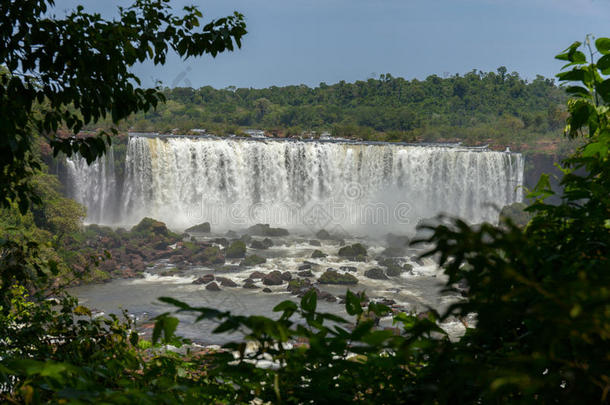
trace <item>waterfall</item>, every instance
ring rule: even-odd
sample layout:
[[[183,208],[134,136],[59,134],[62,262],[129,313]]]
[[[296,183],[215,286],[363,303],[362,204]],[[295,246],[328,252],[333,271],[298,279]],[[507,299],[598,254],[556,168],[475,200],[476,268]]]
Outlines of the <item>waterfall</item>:
[[[178,137],[132,136],[128,142],[121,202],[115,206],[117,194],[111,190],[115,182],[108,159],[86,168],[81,160],[72,160],[72,165],[81,175],[77,182],[77,198],[89,208],[88,221],[113,224],[118,219],[114,214],[120,211],[122,224],[134,224],[146,215],[163,221],[175,229],[182,229],[195,223],[210,222],[215,230],[237,229],[257,223],[268,223],[289,228],[311,230],[338,228],[347,232],[385,232],[413,228],[419,220],[443,213],[463,218],[473,223],[487,221],[496,223],[500,207],[521,200],[524,164],[521,154],[455,147],[413,146],[403,144],[258,140],[206,137]]]
[[[116,211],[118,199],[118,189],[115,171],[114,150],[110,147],[105,155],[88,165],[85,159],[78,154],[66,159],[66,163],[68,179],[68,188],[70,196],[78,202],[84,205],[87,210],[87,215],[85,221],[88,223],[115,224],[119,219],[119,213]]]

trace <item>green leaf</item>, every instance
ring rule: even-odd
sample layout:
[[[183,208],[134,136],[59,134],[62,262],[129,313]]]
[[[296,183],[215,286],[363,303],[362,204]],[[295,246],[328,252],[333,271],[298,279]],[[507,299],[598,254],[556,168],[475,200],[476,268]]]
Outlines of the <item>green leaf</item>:
[[[355,294],[348,290],[346,293],[346,303],[345,301],[346,308],[346,312],[350,315],[354,316],[355,315],[360,315],[363,311],[361,305],[361,301],[359,297]]]
[[[156,318],[155,326],[154,327],[152,337],[153,343],[157,343],[163,332],[163,342],[168,342],[175,337],[175,332],[177,328],[179,322],[177,318],[169,316],[168,314],[162,314]]]
[[[586,89],[580,86],[571,86],[566,88],[566,92],[569,94],[586,98],[591,98],[591,93]]]
[[[309,312],[313,312],[316,310],[317,304],[317,294],[315,290],[311,289],[302,297],[301,302],[301,307],[304,311]]]
[[[598,68],[598,69],[602,71],[602,73],[607,75],[610,74],[610,54],[609,54],[602,57],[598,60],[596,64]]]
[[[602,98],[606,103],[610,103],[610,79],[607,79],[602,82],[596,84],[596,90],[597,92]]]
[[[600,53],[605,55],[610,54],[610,38],[599,38],[595,40],[595,45],[597,49]]]
[[[560,54],[555,57],[556,59],[560,60],[571,61],[572,56],[576,51],[582,44],[583,43],[576,41],[578,42],[575,42],[566,49]]]
[[[280,312],[288,310],[291,311],[295,311],[299,308],[298,307],[293,301],[287,300],[280,303],[273,308],[274,313],[275,312]]]
[[[585,81],[585,71],[581,69],[574,69],[566,72],[562,72],[556,75],[557,78],[561,81],[580,81],[584,83]]]

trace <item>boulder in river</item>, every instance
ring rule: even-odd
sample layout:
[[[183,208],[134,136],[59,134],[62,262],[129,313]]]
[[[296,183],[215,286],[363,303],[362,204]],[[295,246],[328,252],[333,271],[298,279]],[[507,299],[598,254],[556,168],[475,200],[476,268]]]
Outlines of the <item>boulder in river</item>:
[[[316,249],[312,253],[311,258],[323,258],[327,257],[327,255],[321,251]]]
[[[240,266],[245,267],[255,266],[266,262],[266,259],[257,255],[250,255],[245,258],[240,264]]]
[[[264,273],[259,271],[256,271],[252,272],[248,278],[249,279],[254,280],[258,279],[261,280],[267,275]]]
[[[298,276],[301,277],[312,277],[314,276],[311,270],[305,270],[297,273]]]
[[[222,286],[227,287],[236,287],[239,285],[232,280],[228,278],[224,277],[216,277],[216,281],[220,283]]]
[[[248,289],[255,289],[259,288],[254,282],[252,279],[247,279],[244,283],[243,288]]]
[[[331,284],[348,285],[357,284],[359,279],[350,274],[341,274],[334,270],[328,269],[325,273],[321,275],[318,281],[322,284]]]
[[[290,234],[286,229],[280,228],[273,228],[268,224],[257,224],[248,228],[246,232],[250,235],[275,237],[273,236],[286,236]]]
[[[343,271],[352,272],[357,272],[357,268],[353,266],[340,266],[339,269]]]
[[[299,271],[311,269],[312,267],[313,266],[309,263],[305,263],[301,265],[298,268]]]
[[[244,258],[246,254],[246,243],[240,240],[237,240],[233,242],[226,248],[225,255],[228,258]]]
[[[268,285],[281,285],[284,281],[282,277],[282,273],[281,272],[276,270],[269,273],[263,277],[263,284]]]
[[[262,292],[267,293],[272,293],[272,290],[270,288],[266,287],[262,290]]]
[[[294,294],[298,294],[301,290],[310,288],[311,286],[311,281],[307,279],[295,279],[293,280],[292,280],[288,283],[287,290]]]
[[[370,279],[383,280],[387,280],[388,278],[384,272],[383,269],[379,268],[373,268],[364,272],[364,276],[370,278]]]
[[[355,244],[341,247],[338,252],[338,256],[352,260],[359,261],[366,261],[367,250],[361,243],[357,243]]]
[[[212,282],[208,284],[207,284],[205,288],[209,291],[220,291],[220,288],[216,282]]]
[[[213,281],[214,280],[214,276],[210,274],[207,274],[203,276],[198,278],[191,283],[199,285],[203,284],[207,284]]]
[[[316,237],[319,239],[325,240],[329,240],[333,239],[332,235],[327,231],[325,229],[321,229],[316,233]]]
[[[320,247],[321,246],[321,242],[318,240],[309,240],[309,244],[312,246]]]

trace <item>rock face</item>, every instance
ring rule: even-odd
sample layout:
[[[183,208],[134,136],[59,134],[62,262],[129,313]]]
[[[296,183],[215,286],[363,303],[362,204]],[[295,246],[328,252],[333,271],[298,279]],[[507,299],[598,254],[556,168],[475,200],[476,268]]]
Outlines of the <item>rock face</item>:
[[[371,279],[382,280],[387,280],[388,278],[384,272],[381,268],[373,268],[364,272],[365,277],[367,277]]]
[[[226,248],[225,255],[228,258],[244,258],[246,254],[246,243],[240,240],[237,240],[232,243]]]
[[[329,269],[318,279],[319,283],[324,284],[330,284],[349,285],[358,284],[358,279],[352,275],[348,274],[341,274],[334,270]]]
[[[199,224],[186,229],[185,232],[190,233],[208,233],[211,231],[211,227],[209,222],[205,222],[200,224]]]
[[[248,228],[246,232],[250,235],[263,236],[275,237],[280,236],[286,236],[290,234],[286,229],[280,228],[271,228],[269,224],[257,224]]]
[[[319,250],[314,250],[312,253],[311,257],[314,258],[323,258],[327,257],[327,255],[321,251]]]
[[[265,263],[266,259],[257,255],[250,255],[245,258],[240,264],[240,266],[245,267],[253,266]]]
[[[338,255],[345,258],[356,261],[366,261],[367,250],[362,244],[357,243],[350,246],[346,246],[339,248]]]
[[[205,286],[206,290],[211,291],[220,291],[220,287],[218,286],[216,282],[212,282],[209,284]]]
[[[273,271],[266,275],[263,279],[263,284],[268,285],[281,285],[284,281],[282,277],[282,273],[281,272],[276,270],[277,271]]]

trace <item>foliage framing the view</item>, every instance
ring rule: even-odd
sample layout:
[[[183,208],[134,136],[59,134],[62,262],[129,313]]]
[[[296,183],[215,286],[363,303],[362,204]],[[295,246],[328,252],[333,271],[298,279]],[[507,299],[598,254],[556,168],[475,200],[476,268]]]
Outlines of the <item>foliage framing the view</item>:
[[[165,298],[180,311],[219,321],[218,333],[241,330],[258,345],[249,348],[244,342],[231,343],[218,353],[178,355],[140,339],[130,319],[95,317],[71,298],[51,301],[28,297],[22,285],[9,285],[3,276],[3,306],[0,312],[0,371],[2,400],[13,403],[246,403],[258,399],[275,403],[334,402],[391,403],[607,403],[609,392],[610,289],[608,253],[610,243],[610,186],[608,103],[610,92],[607,77],[610,39],[602,38],[594,42],[601,57],[588,59],[577,42],[558,57],[567,61],[569,70],[558,79],[577,82],[569,105],[568,135],[585,137],[586,145],[565,162],[563,203],[555,207],[544,203],[552,193],[544,176],[531,195],[538,200],[528,209],[534,216],[524,230],[507,223],[472,227],[460,221],[437,227],[427,242],[433,245],[430,255],[437,255],[449,278],[447,288],[464,279],[468,286],[468,299],[455,305],[439,318],[432,312],[425,320],[403,314],[394,317],[399,330],[378,330],[374,319],[387,313],[387,308],[374,303],[363,306],[365,297],[346,293],[346,310],[354,322],[318,312],[315,291],[305,294],[299,306],[289,300],[275,307],[282,315],[276,320],[255,316],[237,316],[213,309],[194,307]],[[53,265],[49,261],[2,239],[2,275],[10,264],[23,271]],[[478,322],[459,342],[450,342],[436,324],[436,320],[476,313]],[[183,341],[175,336],[178,320],[167,313],[158,317],[152,337],[164,344],[180,345]],[[6,254],[17,251],[19,257]]]
[[[33,195],[27,181],[32,172],[41,168],[32,150],[33,134],[37,132],[49,141],[55,154],[62,152],[69,156],[77,151],[90,162],[103,155],[112,138],[103,132],[93,137],[81,138],[76,136],[84,126],[108,116],[114,124],[134,113],[151,109],[165,99],[158,89],[140,89],[140,80],[129,70],[137,63],[151,61],[155,64],[164,64],[168,53],[172,51],[185,58],[209,54],[213,56],[241,46],[241,39],[246,32],[243,17],[240,13],[209,22],[200,28],[202,14],[196,7],[185,7],[181,16],[172,13],[168,0],[137,0],[129,8],[119,8],[119,17],[114,20],[105,20],[98,14],[88,14],[81,6],[62,19],[48,15],[54,0],[38,1],[4,1],[0,3],[0,61],[2,68],[0,75],[0,168],[0,193],[2,206],[9,206],[11,201],[18,201],[22,214],[26,210]],[[56,137],[56,130],[61,127],[68,128],[74,135],[64,138]]]

